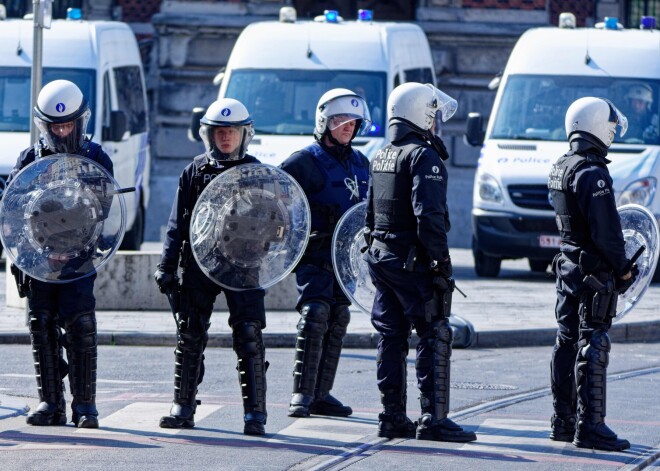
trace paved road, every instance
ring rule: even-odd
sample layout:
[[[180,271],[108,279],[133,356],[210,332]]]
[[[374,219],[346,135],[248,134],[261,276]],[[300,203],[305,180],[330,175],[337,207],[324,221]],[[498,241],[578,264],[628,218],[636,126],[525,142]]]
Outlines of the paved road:
[[[660,408],[657,401],[657,386],[660,382],[660,344],[614,344],[609,371],[608,424],[633,443],[630,450],[620,453],[594,452],[547,439],[552,405],[548,389],[549,347],[539,347],[456,350],[453,355],[451,416],[466,428],[477,432],[478,442],[466,445],[409,440],[383,440],[375,436],[379,401],[375,383],[375,353],[374,349],[344,350],[334,393],[354,408],[354,415],[346,419],[315,417],[297,420],[285,416],[291,385],[292,350],[271,348],[266,355],[270,362],[268,400],[269,417],[266,437],[242,436],[241,406],[232,350],[224,348],[208,348],[206,358],[207,372],[198,397],[203,401],[197,414],[197,427],[192,430],[164,430],[157,427],[159,417],[167,412],[171,398],[172,349],[163,347],[100,347],[98,404],[101,426],[100,430],[77,430],[72,427],[34,427],[26,425],[22,415],[0,419],[0,468],[4,471],[94,469],[151,470],[174,469],[184,471],[201,469],[226,470],[376,470],[565,470],[642,469],[660,457]],[[14,401],[36,407],[36,387],[31,371],[31,353],[28,345],[1,345],[0,354],[4,364],[0,370],[0,401],[10,392]],[[419,411],[414,375],[414,360],[408,359],[408,412],[414,419]]]

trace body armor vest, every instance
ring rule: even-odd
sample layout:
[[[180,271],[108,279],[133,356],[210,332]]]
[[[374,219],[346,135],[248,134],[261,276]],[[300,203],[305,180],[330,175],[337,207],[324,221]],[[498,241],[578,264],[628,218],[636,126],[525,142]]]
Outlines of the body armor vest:
[[[580,209],[576,198],[569,187],[569,182],[578,170],[585,165],[598,165],[605,166],[599,160],[588,155],[582,155],[569,152],[563,156],[552,166],[548,181],[548,186],[552,202],[556,215],[555,220],[563,243],[578,247],[587,250],[592,249],[594,245],[590,235],[589,226]]]
[[[378,192],[373,194],[374,230],[386,232],[416,232],[417,221],[411,205],[412,189],[412,183],[408,174],[402,171],[401,166],[402,162],[406,161],[405,157],[416,149],[420,148],[419,143],[415,143],[400,147],[390,144],[378,151],[371,164],[372,174],[372,188],[377,188]]]
[[[311,230],[323,233],[332,233],[339,218],[352,206],[365,199],[368,187],[369,171],[362,157],[354,149],[347,160],[347,166],[345,167],[329,154],[318,144],[312,144],[303,150],[312,155],[316,165],[323,175],[324,181],[323,187],[319,192],[312,194],[307,194],[312,216]]]

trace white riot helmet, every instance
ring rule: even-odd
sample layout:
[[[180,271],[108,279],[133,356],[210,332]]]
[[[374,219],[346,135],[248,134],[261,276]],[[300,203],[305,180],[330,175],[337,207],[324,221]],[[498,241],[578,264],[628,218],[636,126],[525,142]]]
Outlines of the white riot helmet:
[[[412,82],[408,82],[398,86],[390,94],[387,105],[389,122],[396,121],[405,122],[413,126],[423,133],[429,131],[439,138],[440,122],[445,122],[453,116],[457,109],[457,101],[432,85]],[[435,129],[431,128],[435,122]]]
[[[331,131],[353,120],[358,120],[352,139],[358,134],[362,135],[367,133],[370,129],[371,125],[371,119],[368,107],[364,99],[349,89],[337,88],[329,91],[323,94],[318,103],[316,110],[316,115],[315,136],[320,140],[327,131]]]
[[[230,98],[224,98],[216,101],[210,105],[205,114],[200,120],[200,134],[210,158],[214,160],[239,160],[245,157],[248,146],[254,135],[253,120],[245,106],[237,100]],[[228,148],[219,148],[216,142],[215,133],[217,128],[232,128],[226,138]],[[236,146],[232,146],[236,137]],[[237,133],[233,138],[232,132]]]
[[[620,137],[624,136],[628,127],[628,122],[626,117],[608,99],[592,97],[583,97],[573,102],[567,110],[565,121],[565,127],[569,143],[574,133],[587,133],[595,137],[609,149],[614,139],[617,125],[620,126]]]
[[[43,87],[38,96],[36,105],[34,109],[34,121],[40,132],[48,148],[55,153],[67,153],[74,154],[80,152],[84,144],[87,125],[91,114],[87,101],[78,87],[72,82],[65,80],[56,80]]]
[[[626,100],[630,100],[635,99],[645,102],[647,110],[650,110],[653,100],[653,95],[652,90],[649,85],[645,84],[635,84],[630,88],[625,96]]]

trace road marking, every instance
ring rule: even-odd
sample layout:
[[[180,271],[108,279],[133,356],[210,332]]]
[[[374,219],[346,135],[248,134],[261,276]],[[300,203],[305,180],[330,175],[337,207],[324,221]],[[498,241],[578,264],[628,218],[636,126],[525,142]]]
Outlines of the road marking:
[[[297,420],[289,426],[279,431],[268,441],[279,443],[291,443],[291,437],[304,439],[307,444],[321,444],[324,442],[338,442],[348,444],[355,442],[366,436],[375,434],[377,431],[377,414],[360,413],[360,416],[354,415],[347,418],[331,418],[317,417],[301,418]]]
[[[140,402],[136,402],[130,404],[116,412],[108,416],[99,419],[100,429],[78,429],[75,433],[128,434],[141,433],[150,432],[152,433],[173,435],[187,429],[165,429],[159,427],[160,418],[168,413],[172,403]],[[223,407],[222,405],[212,404],[204,404],[196,406],[195,421],[197,423]]]

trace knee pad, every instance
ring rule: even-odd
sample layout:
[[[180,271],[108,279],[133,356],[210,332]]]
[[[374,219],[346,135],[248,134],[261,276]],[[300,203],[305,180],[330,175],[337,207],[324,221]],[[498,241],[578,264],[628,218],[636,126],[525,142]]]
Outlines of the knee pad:
[[[29,316],[29,326],[31,334],[42,334],[47,332],[53,328],[54,322],[54,318],[53,314],[49,311],[30,311]]]
[[[97,328],[95,314],[94,312],[89,312],[87,313],[83,313],[77,316],[70,322],[65,325],[66,335],[68,343],[73,350],[85,350],[97,346],[96,331]]]
[[[603,368],[607,368],[609,361],[609,353],[611,349],[611,342],[608,333],[603,330],[595,330],[591,336],[589,343],[581,349],[581,357],[588,362],[599,366]]]
[[[337,306],[333,309],[332,318],[334,322],[341,327],[346,328],[350,322],[351,316],[349,306],[344,304]]]
[[[261,327],[260,323],[253,321],[245,321],[232,325],[233,349],[239,357],[254,357],[263,350],[263,344],[261,336]]]
[[[328,303],[321,301],[311,301],[304,304],[301,309],[301,318],[298,327],[299,331],[311,334],[322,335],[326,332],[327,328],[328,320],[330,313],[330,307]]]

